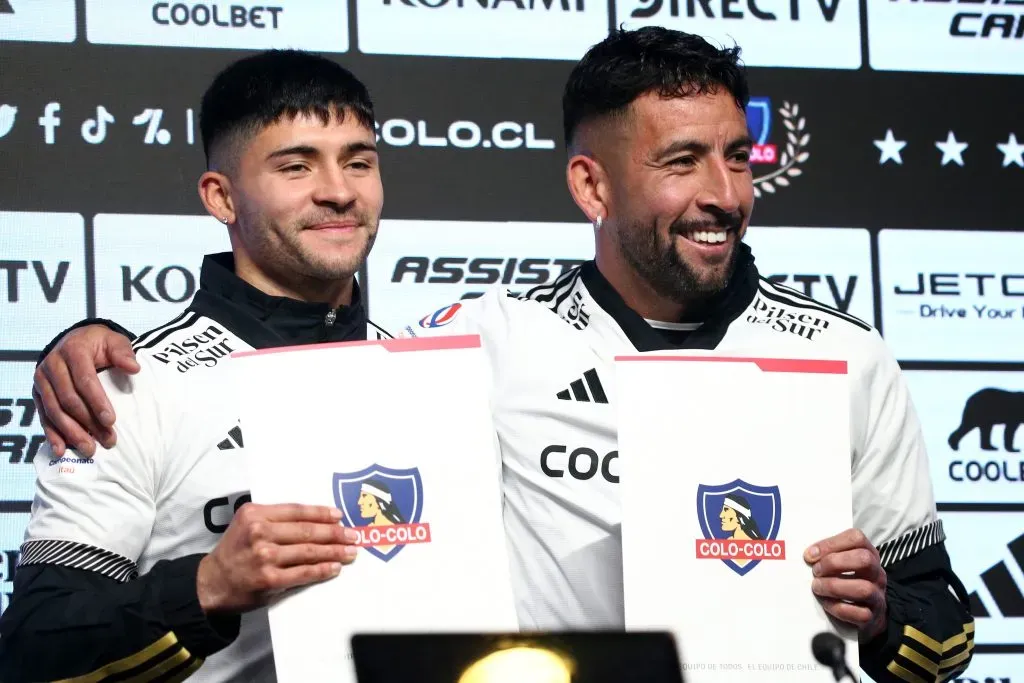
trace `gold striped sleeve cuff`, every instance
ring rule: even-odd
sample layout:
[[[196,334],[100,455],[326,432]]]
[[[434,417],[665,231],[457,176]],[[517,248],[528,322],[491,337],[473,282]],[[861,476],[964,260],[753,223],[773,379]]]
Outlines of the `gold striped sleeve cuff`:
[[[973,622],[965,623],[960,633],[942,642],[938,641],[912,626],[904,626],[902,642],[894,658],[887,666],[887,670],[899,679],[908,683],[945,683],[960,674],[966,667],[974,647],[974,634],[975,626]]]
[[[194,656],[180,644],[174,633],[170,632],[137,653],[105,665],[87,674],[54,682],[55,683],[103,683],[108,681],[120,683],[176,683],[185,680],[201,666],[204,660]]]

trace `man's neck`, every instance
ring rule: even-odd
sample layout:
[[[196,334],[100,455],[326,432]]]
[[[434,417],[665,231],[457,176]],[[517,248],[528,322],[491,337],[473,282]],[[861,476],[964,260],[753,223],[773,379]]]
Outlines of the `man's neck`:
[[[595,259],[598,270],[623,300],[626,305],[644,319],[665,322],[678,322],[683,320],[683,316],[690,313],[683,304],[666,299],[653,290],[646,281],[625,265],[613,259],[602,257],[602,252],[598,251]]]
[[[324,303],[333,308],[351,305],[354,288],[354,276],[333,281],[327,281],[297,276],[286,283],[270,276],[245,257],[235,253],[235,272],[237,276],[252,286],[270,296],[282,297],[309,303]]]

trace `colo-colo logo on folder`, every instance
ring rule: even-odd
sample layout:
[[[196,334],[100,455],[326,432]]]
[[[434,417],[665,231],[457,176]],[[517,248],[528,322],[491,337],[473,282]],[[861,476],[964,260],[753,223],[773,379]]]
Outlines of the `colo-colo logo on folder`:
[[[393,469],[374,464],[363,470],[351,473],[335,473],[334,478],[334,491],[336,503],[343,514],[343,523],[359,532],[360,537],[356,545],[363,547],[371,554],[384,561],[390,561],[408,544],[428,543],[431,539],[429,524],[420,522],[423,506],[423,489],[421,476],[417,468]]]
[[[696,540],[696,558],[701,559],[720,560],[739,575],[746,575],[763,560],[785,560],[785,541],[777,539],[781,521],[781,499],[779,486],[762,487],[737,479],[726,484],[715,486],[698,484],[697,497],[697,516],[704,538]]]

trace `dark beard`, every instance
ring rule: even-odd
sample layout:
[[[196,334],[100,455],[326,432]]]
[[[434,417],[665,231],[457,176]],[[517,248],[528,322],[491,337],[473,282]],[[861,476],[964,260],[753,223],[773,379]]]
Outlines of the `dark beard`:
[[[693,230],[706,229],[739,229],[742,219],[738,217],[723,217],[719,220],[701,221],[676,221],[669,229],[670,241],[663,242],[655,228],[638,223],[617,232],[619,246],[626,261],[660,297],[678,304],[685,305],[688,309],[699,308],[724,290],[728,284],[735,270],[739,251],[738,246],[734,246],[724,269],[719,274],[709,278],[701,278],[698,272],[681,258],[671,242],[671,235],[683,235]]]
[[[245,214],[245,224],[250,226],[246,233],[251,257],[258,261],[263,269],[274,274],[275,279],[283,283],[291,283],[298,279],[323,283],[329,283],[355,276],[365,263],[376,239],[376,228],[368,233],[366,242],[358,254],[346,262],[327,259],[318,253],[308,251],[303,245],[299,236],[302,228],[342,217],[352,217],[364,225],[377,225],[365,214],[354,212],[346,214],[338,212],[326,212],[320,215],[305,218],[299,226],[277,231],[270,219],[258,213]]]

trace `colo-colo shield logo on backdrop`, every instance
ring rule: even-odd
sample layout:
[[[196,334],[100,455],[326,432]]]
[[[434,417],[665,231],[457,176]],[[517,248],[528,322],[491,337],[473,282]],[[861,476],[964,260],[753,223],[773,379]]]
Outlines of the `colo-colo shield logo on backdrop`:
[[[773,110],[772,100],[765,96],[751,96],[745,111],[748,129],[754,143],[751,152],[750,162],[754,167],[754,196],[760,198],[765,193],[771,194],[790,185],[793,179],[804,173],[802,166],[809,158],[810,134],[807,129],[807,122],[798,103],[786,101],[777,110]],[[781,126],[772,126],[776,112],[780,116]]]
[[[781,521],[781,498],[778,486],[760,487],[737,479],[724,485],[697,485],[697,516],[704,538],[696,540],[696,555],[697,559],[721,560],[727,566],[741,576],[747,574],[763,560],[785,560],[785,542],[777,538]]]
[[[418,469],[392,469],[375,464],[363,470],[351,473],[335,473],[334,478],[334,492],[337,505],[343,514],[343,524],[360,532],[358,544],[379,559],[386,561],[393,559],[406,545],[431,542],[429,524],[420,522],[423,506],[423,491],[422,480]]]

